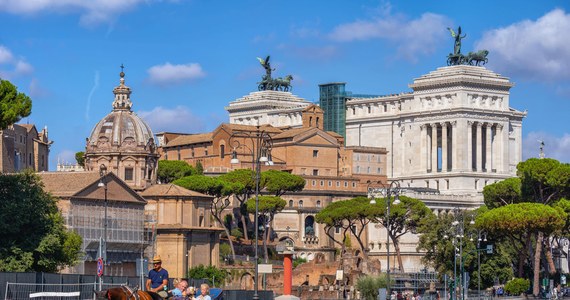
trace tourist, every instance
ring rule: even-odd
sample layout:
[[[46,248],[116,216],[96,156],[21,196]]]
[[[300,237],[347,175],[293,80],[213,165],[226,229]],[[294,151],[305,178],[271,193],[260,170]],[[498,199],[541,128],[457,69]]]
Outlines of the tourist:
[[[187,299],[186,296],[186,290],[188,287],[188,282],[185,280],[181,280],[176,284],[176,288],[170,291],[170,294],[172,294],[173,300],[178,300]]]
[[[153,265],[153,269],[149,271],[146,286],[147,291],[151,291],[157,293],[164,298],[168,297],[168,293],[166,291],[168,284],[168,274],[167,270],[162,268],[162,261],[160,256],[155,256],[152,261]]]
[[[209,295],[209,285],[205,283],[202,283],[200,287],[200,295],[199,295],[194,299],[201,300],[211,300],[211,298]]]

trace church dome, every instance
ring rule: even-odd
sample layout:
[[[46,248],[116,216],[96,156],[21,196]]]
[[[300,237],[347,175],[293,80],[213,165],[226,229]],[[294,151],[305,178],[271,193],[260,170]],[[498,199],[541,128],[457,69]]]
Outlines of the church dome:
[[[109,114],[99,121],[93,129],[87,141],[87,147],[89,152],[106,152],[110,151],[131,152],[148,151],[147,146],[150,143],[154,143],[154,136],[150,127],[135,113],[131,111],[132,103],[130,99],[131,89],[125,85],[124,73],[120,72],[120,85],[113,89],[115,96],[113,104],[113,110]]]

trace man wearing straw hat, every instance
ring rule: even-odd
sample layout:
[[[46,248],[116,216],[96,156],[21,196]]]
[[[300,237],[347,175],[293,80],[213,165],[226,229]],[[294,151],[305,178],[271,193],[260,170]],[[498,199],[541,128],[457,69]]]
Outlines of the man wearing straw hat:
[[[148,278],[146,283],[146,287],[147,291],[157,292],[161,297],[166,298],[168,295],[164,288],[168,286],[168,274],[167,270],[162,268],[162,261],[160,256],[155,256],[152,261],[153,265],[153,269],[149,271]]]

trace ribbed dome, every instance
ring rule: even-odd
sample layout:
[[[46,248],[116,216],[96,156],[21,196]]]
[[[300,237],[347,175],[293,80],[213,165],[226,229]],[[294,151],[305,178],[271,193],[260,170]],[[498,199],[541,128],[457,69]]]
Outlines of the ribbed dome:
[[[137,152],[153,150],[155,149],[147,149],[148,146],[154,147],[154,136],[150,128],[141,118],[131,111],[132,103],[130,99],[131,89],[125,85],[124,73],[120,72],[120,85],[114,88],[113,93],[116,95],[113,103],[113,111],[96,124],[89,137],[87,143],[87,152],[114,152],[118,151],[123,152]]]
[[[99,121],[92,131],[88,142],[90,146],[98,145],[99,150],[129,150],[141,146],[145,147],[153,136],[151,129],[140,117],[130,110],[114,110],[100,121]]]

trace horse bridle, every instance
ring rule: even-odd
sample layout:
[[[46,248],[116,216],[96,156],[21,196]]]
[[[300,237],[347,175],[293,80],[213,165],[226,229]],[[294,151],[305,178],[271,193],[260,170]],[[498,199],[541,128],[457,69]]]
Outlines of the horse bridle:
[[[127,286],[122,285],[121,288],[127,297],[125,298],[128,300],[132,297],[134,297],[134,300],[140,300],[140,297],[137,292],[138,291],[138,287],[132,290]]]

